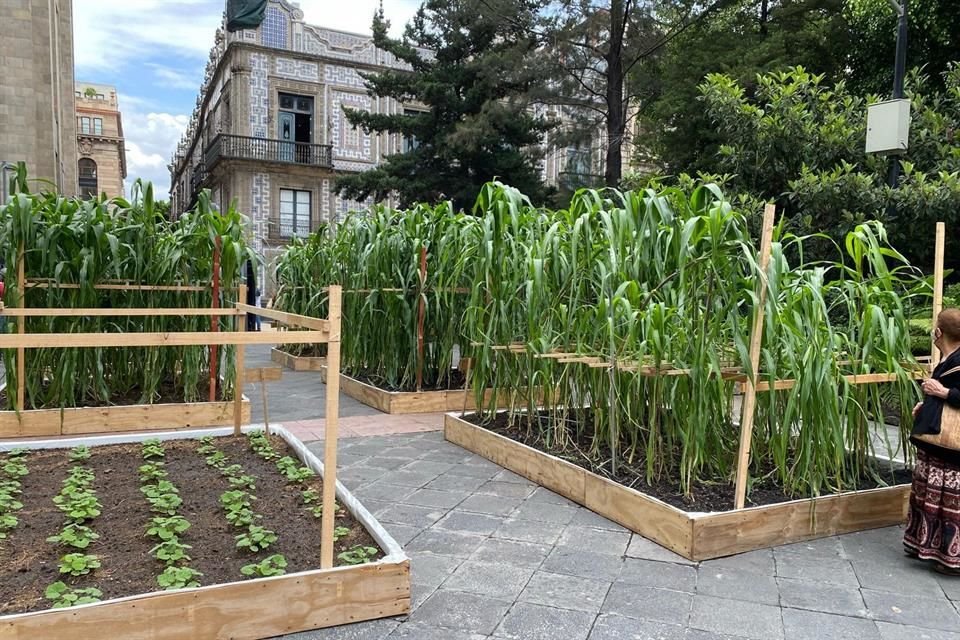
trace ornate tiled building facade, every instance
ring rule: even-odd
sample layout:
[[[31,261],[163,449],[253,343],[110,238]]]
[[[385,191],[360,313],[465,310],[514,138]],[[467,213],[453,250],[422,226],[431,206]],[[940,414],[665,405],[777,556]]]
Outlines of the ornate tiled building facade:
[[[351,34],[306,24],[301,9],[285,0],[270,0],[262,23],[257,29],[232,32],[218,30],[191,121],[171,161],[171,209],[175,216],[189,208],[202,188],[210,189],[213,201],[223,207],[232,203],[252,218],[253,247],[265,257],[266,292],[271,292],[271,263],[292,237],[305,235],[322,224],[341,219],[350,211],[370,205],[342,199],[333,189],[336,176],[375,168],[387,155],[400,152],[404,141],[394,134],[368,134],[348,124],[343,108],[394,114],[418,107],[369,96],[360,73],[405,66],[392,55],[375,47],[370,36]],[[542,166],[545,181],[554,182],[567,164],[567,150],[549,150]]]

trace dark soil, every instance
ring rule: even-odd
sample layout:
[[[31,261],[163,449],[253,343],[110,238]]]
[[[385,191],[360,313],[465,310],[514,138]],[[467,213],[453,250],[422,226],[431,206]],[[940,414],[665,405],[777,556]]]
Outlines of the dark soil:
[[[404,386],[398,386],[390,385],[380,377],[364,371],[351,371],[344,368],[344,374],[362,382],[386,391],[397,392],[417,392],[415,383],[411,383]],[[440,384],[435,381],[431,382],[424,380],[423,391],[463,390],[466,384],[466,375],[458,369],[451,369],[450,374],[444,384]]]
[[[685,511],[694,512],[728,511],[734,503],[734,487],[731,479],[718,479],[714,481],[699,481],[692,492],[692,499],[685,496],[680,489],[678,482],[666,478],[647,483],[642,461],[631,467],[624,461],[619,465],[617,474],[613,474],[609,466],[609,448],[601,444],[599,458],[589,459],[585,453],[592,448],[592,440],[587,434],[591,429],[584,429],[585,435],[568,450],[547,447],[536,429],[528,436],[525,427],[517,420],[513,426],[507,425],[507,414],[499,413],[493,422],[482,425],[477,414],[467,414],[464,419],[498,434],[562,459],[587,470],[642,492]],[[769,505],[794,500],[801,496],[787,495],[773,476],[774,467],[761,469],[760,473],[753,472],[754,483],[747,496],[747,506]],[[868,489],[911,482],[911,471],[897,467],[892,474],[888,467],[882,468],[878,465],[876,473],[885,480],[879,483],[875,477],[869,476],[862,478],[856,489]]]
[[[229,464],[240,464],[256,481],[254,511],[264,517],[258,523],[276,533],[279,539],[267,549],[256,554],[236,549],[234,536],[243,531],[227,522],[218,497],[230,487],[225,477],[195,452],[196,441],[165,441],[166,468],[184,503],[177,510],[192,526],[180,536],[183,543],[192,546],[190,566],[202,573],[201,586],[243,580],[240,567],[279,553],[288,561],[287,573],[319,568],[321,521],[302,505],[301,490],[310,487],[322,492],[322,480],[314,478],[301,485],[288,484],[272,462],[265,461],[251,451],[245,437],[215,438],[215,445],[227,455]],[[99,556],[102,566],[87,576],[63,580],[74,587],[97,587],[106,599],[157,591],[156,577],[165,567],[149,553],[155,542],[144,535],[152,514],[140,488],[137,469],[143,463],[139,444],[95,446],[87,465],[95,474],[94,488],[102,506],[102,514],[88,523],[101,536],[84,551]],[[21,479],[23,509],[17,512],[20,522],[0,544],[0,615],[48,609],[50,603],[43,596],[46,587],[62,578],[58,574],[59,556],[74,551],[45,540],[59,532],[65,519],[51,499],[58,494],[70,464],[67,450],[31,451],[26,458],[29,474]],[[367,531],[344,510],[336,517],[336,525],[349,528],[351,533],[334,544],[335,564],[342,564],[335,555],[357,544],[380,548]],[[273,437],[274,449],[282,455],[297,457],[281,438]]]
[[[189,400],[185,398],[183,387],[170,381],[162,383],[153,398],[148,402],[144,402],[142,390],[136,387],[130,389],[122,393],[118,393],[111,396],[108,402],[93,398],[86,398],[83,403],[75,406],[86,407],[117,406],[126,406],[140,404],[166,404],[192,402],[206,402],[209,398],[209,381],[203,381],[197,389],[197,395]],[[12,407],[8,399],[6,387],[0,393],[0,407]],[[30,404],[29,393],[26,398],[27,409],[60,409],[60,406],[34,406]],[[225,397],[222,384],[218,383],[216,394],[219,402],[233,399]]]

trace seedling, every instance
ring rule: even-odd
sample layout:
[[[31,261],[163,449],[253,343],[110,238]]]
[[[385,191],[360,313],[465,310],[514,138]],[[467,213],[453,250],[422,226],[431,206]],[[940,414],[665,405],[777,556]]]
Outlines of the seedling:
[[[267,548],[278,539],[276,534],[272,531],[258,525],[250,525],[246,533],[235,536],[237,548],[246,549],[255,553]]]
[[[228,481],[231,486],[240,489],[256,490],[255,477],[248,475],[240,475],[228,478]]]
[[[158,585],[166,590],[179,589],[189,587],[196,587],[200,586],[196,579],[203,575],[203,574],[189,567],[184,567],[168,566],[157,578]]]
[[[319,501],[321,496],[317,490],[313,489],[306,489],[301,492],[301,494],[305,505],[310,505]]]
[[[369,546],[357,545],[347,551],[340,553],[337,557],[342,561],[348,564],[362,564],[371,561],[379,551],[375,547]]]
[[[173,539],[179,534],[189,529],[191,525],[184,517],[177,515],[171,516],[161,516],[153,517],[150,524],[147,529],[146,535],[155,537],[162,541]]]
[[[16,500],[12,494],[5,493],[0,488],[0,513],[4,513],[21,509],[23,506],[22,502]]]
[[[16,448],[7,452],[7,456],[12,459],[15,458],[21,458],[26,456],[29,452],[29,450],[25,448]]]
[[[18,518],[11,514],[0,514],[0,540],[7,538],[7,531],[11,530],[17,526],[18,522]]]
[[[236,527],[250,526],[255,520],[261,517],[253,512],[250,508],[244,507],[237,510],[230,511],[225,515],[228,522]]]
[[[4,463],[2,467],[3,473],[7,476],[13,478],[21,477],[27,475],[28,471],[26,465],[18,461],[12,460]]]
[[[62,574],[68,574],[75,577],[88,574],[93,570],[99,568],[101,564],[97,556],[93,555],[77,553],[72,553],[64,556],[60,559],[59,572]]]
[[[350,529],[346,527],[338,526],[334,528],[334,541],[336,542],[350,534]]]
[[[165,453],[163,445],[161,441],[156,439],[148,440],[143,443],[142,450],[142,456],[144,460],[155,459],[162,459],[165,457]]]
[[[276,461],[276,465],[279,471],[285,475],[297,468],[297,463],[291,456],[285,456]]]
[[[164,541],[152,548],[150,552],[157,559],[163,561],[169,566],[181,561],[190,561],[190,556],[185,552],[193,547],[180,543],[178,539],[176,537]]]
[[[322,517],[323,505],[319,504],[310,509],[310,510],[314,517],[318,519]],[[344,512],[341,507],[338,503],[334,503],[335,509],[335,517],[344,515]]]
[[[223,466],[227,458],[225,454],[221,451],[217,450],[212,453],[205,458],[206,463],[211,466],[219,468]]]
[[[243,475],[243,467],[238,464],[231,464],[221,469],[222,474],[229,477]]]
[[[149,484],[141,487],[141,492],[145,494],[148,498],[154,498],[164,494],[179,494],[178,490],[174,484],[167,480],[160,480],[155,484]]]
[[[63,544],[63,545],[80,549],[86,549],[92,541],[99,539],[100,536],[89,527],[78,523],[71,523],[64,526],[63,530],[59,534],[47,538],[47,542]]]
[[[101,591],[95,588],[86,588],[72,589],[60,580],[46,587],[45,593],[45,597],[53,602],[52,608],[64,608],[79,605],[98,602],[102,595]]]
[[[141,482],[146,483],[154,483],[167,477],[168,477],[168,473],[163,467],[163,462],[158,462],[156,463],[148,463],[143,465],[138,468]]]
[[[287,566],[287,562],[283,555],[279,554],[275,554],[268,557],[260,562],[246,565],[241,568],[241,574],[248,576],[267,577],[272,576],[283,575]]]
[[[60,495],[54,497],[53,501],[69,520],[79,523],[92,519],[100,515],[100,504],[95,495],[86,490],[65,488]]]
[[[67,457],[72,461],[79,462],[88,460],[91,456],[89,447],[85,445],[79,445],[71,449],[71,450]]]
[[[172,516],[176,514],[176,510],[182,503],[182,499],[176,493],[166,493],[151,497],[147,497],[153,512]]]

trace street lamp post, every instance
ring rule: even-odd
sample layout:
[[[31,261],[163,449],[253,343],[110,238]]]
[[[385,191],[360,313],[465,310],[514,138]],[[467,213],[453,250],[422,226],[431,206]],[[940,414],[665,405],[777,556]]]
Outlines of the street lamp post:
[[[898,15],[898,27],[896,45],[893,92],[893,99],[904,99],[904,80],[906,69],[906,57],[908,32],[907,13],[907,0],[888,0]],[[897,188],[899,182],[901,165],[898,155],[892,157],[888,183],[891,188]]]

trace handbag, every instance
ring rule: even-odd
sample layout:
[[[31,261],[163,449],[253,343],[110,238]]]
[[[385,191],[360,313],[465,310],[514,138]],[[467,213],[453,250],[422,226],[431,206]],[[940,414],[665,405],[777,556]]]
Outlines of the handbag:
[[[942,409],[940,428],[940,433],[936,434],[922,434],[913,436],[914,438],[943,448],[960,451],[960,409],[953,407],[944,401]],[[960,372],[960,365],[947,371],[940,376],[941,378],[954,373]]]

